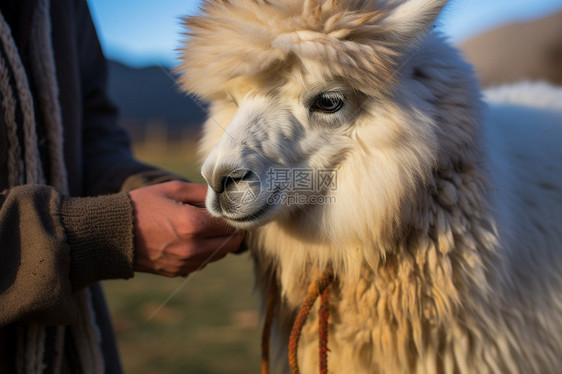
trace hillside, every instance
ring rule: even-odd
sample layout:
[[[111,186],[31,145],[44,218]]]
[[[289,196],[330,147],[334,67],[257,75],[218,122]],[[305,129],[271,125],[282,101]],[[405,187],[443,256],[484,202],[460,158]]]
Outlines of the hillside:
[[[175,84],[173,73],[166,69],[160,67],[132,68],[115,61],[108,61],[109,77],[108,89],[110,96],[120,109],[122,122],[129,128],[134,127],[142,127],[149,123],[163,123],[174,129],[194,129],[199,128],[205,117],[204,111],[192,98],[180,92]]]
[[[562,85],[562,10],[544,18],[527,22],[509,24],[484,33],[460,45],[471,63],[473,63],[483,86],[514,82],[524,79],[548,81],[558,85]]]

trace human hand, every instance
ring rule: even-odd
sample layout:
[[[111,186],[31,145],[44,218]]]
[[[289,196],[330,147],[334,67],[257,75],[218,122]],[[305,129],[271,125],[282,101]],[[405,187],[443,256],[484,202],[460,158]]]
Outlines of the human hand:
[[[243,238],[243,233],[234,229],[222,221],[211,216],[204,207],[207,186],[193,183],[175,181],[141,188],[128,192],[134,208],[135,251],[134,266],[135,271],[148,272],[172,277],[180,275],[185,276],[194,271],[203,268],[207,263],[223,258],[227,253],[235,251],[239,248]]]

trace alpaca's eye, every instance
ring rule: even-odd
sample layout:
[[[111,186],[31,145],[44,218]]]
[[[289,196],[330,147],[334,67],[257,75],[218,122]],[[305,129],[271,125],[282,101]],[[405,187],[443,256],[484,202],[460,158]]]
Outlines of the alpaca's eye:
[[[344,97],[341,93],[337,92],[326,92],[328,93],[323,93],[317,96],[311,106],[311,111],[317,111],[325,113],[334,113],[338,111],[343,107],[344,103]]]

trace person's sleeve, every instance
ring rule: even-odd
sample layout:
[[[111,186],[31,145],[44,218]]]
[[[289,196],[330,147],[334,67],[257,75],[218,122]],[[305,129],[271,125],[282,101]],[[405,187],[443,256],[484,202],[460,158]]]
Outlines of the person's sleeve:
[[[120,191],[126,191],[151,184],[180,179],[181,177],[142,163],[134,159],[130,149],[130,140],[128,135],[122,127],[118,125],[117,116],[117,110],[108,97],[107,92],[107,64],[102,52],[85,0],[78,10],[80,43],[79,53],[81,77],[83,95],[84,145],[84,183],[86,196],[92,196]]]
[[[13,188],[0,193],[0,290],[0,327],[16,321],[32,322],[39,321],[43,324],[66,324],[72,322],[76,311],[72,294],[90,284],[105,279],[133,277],[133,208],[126,193],[121,193],[91,198],[71,198],[63,196],[50,186],[28,185]]]

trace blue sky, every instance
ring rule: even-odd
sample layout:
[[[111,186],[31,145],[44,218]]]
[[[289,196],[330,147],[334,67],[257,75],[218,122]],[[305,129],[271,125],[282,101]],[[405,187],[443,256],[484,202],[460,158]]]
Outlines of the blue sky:
[[[182,30],[180,17],[197,12],[199,0],[87,0],[89,4],[106,56],[136,67],[151,65],[173,66],[177,63],[175,50],[180,44]],[[441,27],[451,38],[453,42],[460,42],[483,31],[511,22],[528,20],[540,17],[557,10],[562,10],[562,0],[451,0],[440,19]]]

